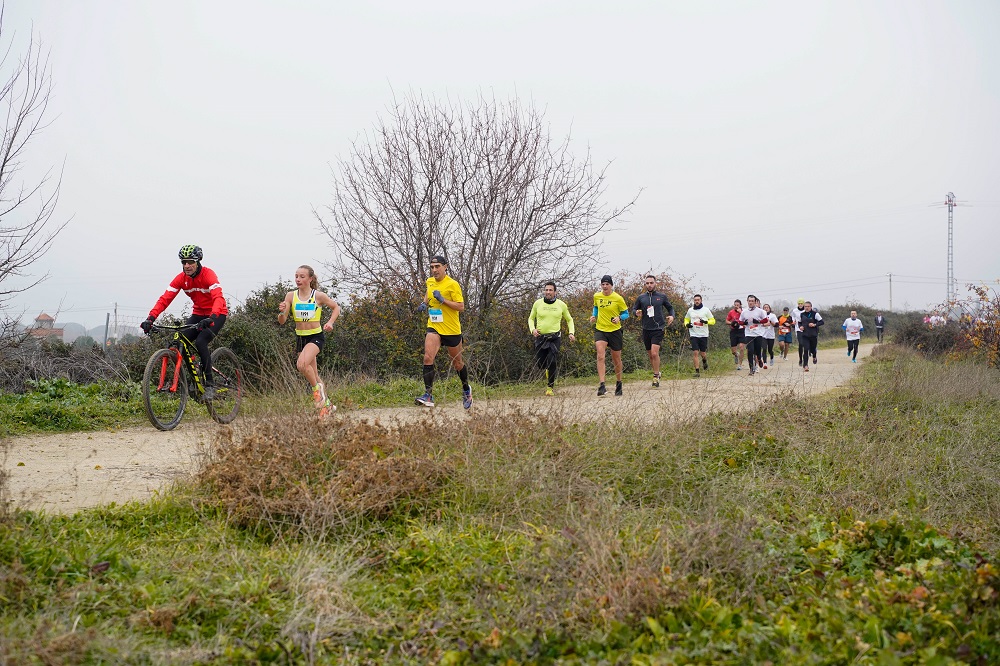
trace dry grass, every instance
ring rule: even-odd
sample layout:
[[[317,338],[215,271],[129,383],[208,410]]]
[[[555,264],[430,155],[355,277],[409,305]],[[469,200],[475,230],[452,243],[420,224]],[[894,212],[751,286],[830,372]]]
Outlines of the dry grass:
[[[265,524],[281,529],[291,528],[319,534],[365,518],[381,519],[400,508],[413,509],[432,495],[447,474],[448,464],[437,442],[434,427],[426,422],[406,429],[390,429],[368,423],[320,419],[314,415],[298,414],[261,418],[240,427],[222,430],[214,458],[198,476],[241,526]]]

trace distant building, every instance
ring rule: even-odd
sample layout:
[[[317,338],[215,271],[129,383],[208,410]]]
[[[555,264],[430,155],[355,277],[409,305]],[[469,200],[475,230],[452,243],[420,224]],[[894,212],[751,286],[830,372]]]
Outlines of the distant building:
[[[64,329],[54,327],[55,319],[43,312],[35,320],[35,325],[28,331],[30,336],[37,339],[54,339],[63,342]]]

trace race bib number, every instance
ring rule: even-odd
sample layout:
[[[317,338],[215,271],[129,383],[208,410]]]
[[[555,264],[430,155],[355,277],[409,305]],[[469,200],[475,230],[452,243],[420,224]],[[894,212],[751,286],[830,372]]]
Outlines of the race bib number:
[[[303,322],[311,320],[315,316],[316,307],[316,303],[296,303],[294,307],[294,313],[293,317],[295,321]]]
[[[443,323],[444,319],[442,309],[438,308],[432,308],[428,310],[430,322],[435,323]]]
[[[649,317],[654,317],[654,307],[651,305],[646,308],[646,316]]]

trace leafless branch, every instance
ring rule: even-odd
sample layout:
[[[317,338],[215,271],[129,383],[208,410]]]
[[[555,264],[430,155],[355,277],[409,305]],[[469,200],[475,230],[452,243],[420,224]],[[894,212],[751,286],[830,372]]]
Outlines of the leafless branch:
[[[542,281],[549,279],[571,284],[589,272],[598,257],[600,232],[629,212],[636,198],[617,208],[604,204],[607,166],[595,169],[589,151],[578,157],[571,151],[571,136],[555,141],[541,112],[515,101],[501,102],[484,96],[465,104],[413,95],[397,101],[333,168],[333,202],[315,214],[336,252],[334,267],[341,281],[363,289],[404,285],[421,296],[429,256],[443,252],[449,257],[452,275],[465,286],[467,307],[485,313],[493,303],[535,292]]]
[[[62,169],[54,182],[52,169],[34,183],[25,183],[20,177],[29,144],[49,125],[47,113],[52,91],[51,71],[47,54],[33,35],[25,52],[17,61],[11,59],[11,47],[9,43],[0,64],[0,108],[6,117],[0,149],[0,310],[4,307],[12,295],[28,290],[45,279],[45,275],[32,278],[30,269],[50,248],[54,240],[67,223],[53,221],[61,187]],[[4,37],[2,14],[0,9],[0,42]],[[27,282],[14,283],[12,278],[28,278]]]

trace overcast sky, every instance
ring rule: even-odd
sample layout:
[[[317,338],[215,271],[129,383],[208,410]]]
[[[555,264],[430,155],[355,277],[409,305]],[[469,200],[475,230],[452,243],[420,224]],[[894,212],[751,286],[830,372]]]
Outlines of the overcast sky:
[[[803,297],[827,304],[856,300],[887,308],[889,271],[893,273],[893,306],[924,307],[945,299],[947,210],[936,206],[949,190],[972,205],[955,210],[955,273],[960,282],[1000,278],[1000,39],[1000,2],[976,2],[492,2],[280,2],[7,0],[2,36],[20,53],[32,33],[49,48],[53,82],[52,125],[31,145],[25,178],[65,165],[57,219],[72,219],[35,271],[51,277],[11,303],[30,316],[60,309],[59,321],[98,325],[117,302],[120,315],[141,319],[179,268],[176,253],[182,243],[200,244],[231,301],[240,301],[261,285],[292,276],[296,265],[330,261],[331,251],[311,212],[331,199],[330,164],[383,113],[394,93],[413,91],[459,99],[485,93],[518,98],[544,109],[557,137],[570,130],[580,153],[589,148],[597,164],[610,163],[607,201],[619,205],[643,189],[629,221],[605,237],[603,272],[668,268],[703,285],[710,305],[754,292],[770,301]]]

